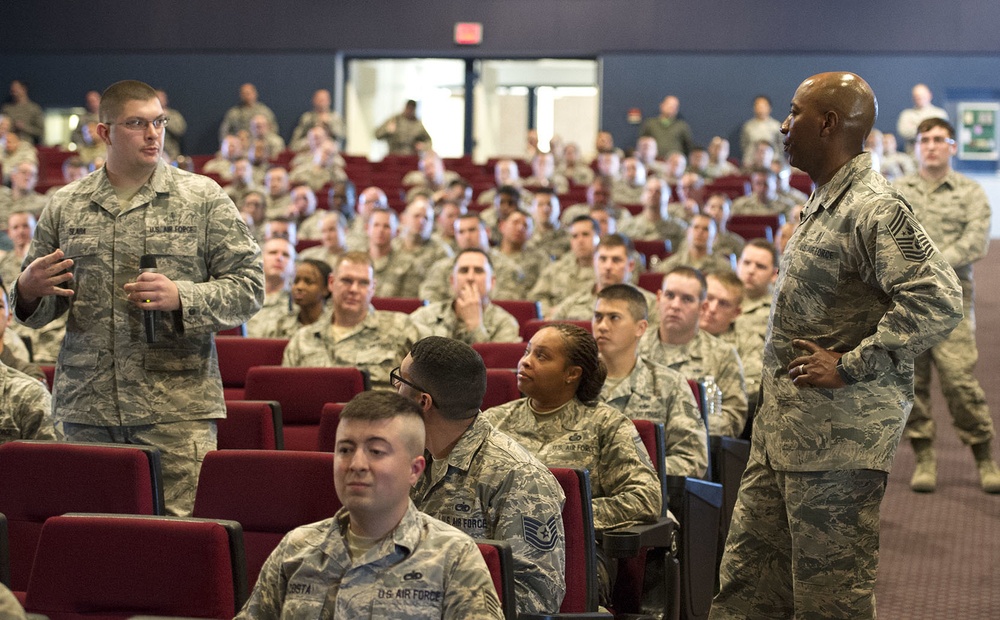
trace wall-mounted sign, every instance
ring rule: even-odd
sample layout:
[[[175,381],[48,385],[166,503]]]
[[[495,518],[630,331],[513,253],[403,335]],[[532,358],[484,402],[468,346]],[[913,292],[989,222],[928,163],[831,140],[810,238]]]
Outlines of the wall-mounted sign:
[[[996,161],[1000,155],[1000,148],[998,148],[997,120],[1000,113],[1000,103],[994,102],[959,102],[957,106],[958,157],[963,160],[973,160]]]

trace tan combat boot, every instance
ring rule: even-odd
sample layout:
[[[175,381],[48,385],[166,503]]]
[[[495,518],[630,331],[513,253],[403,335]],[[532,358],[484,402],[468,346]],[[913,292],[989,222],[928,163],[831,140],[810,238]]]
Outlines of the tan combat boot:
[[[912,439],[911,443],[916,456],[916,467],[910,482],[911,489],[916,492],[929,493],[936,489],[936,459],[931,440],[927,439]]]
[[[980,479],[981,487],[985,493],[1000,493],[1000,468],[991,456],[990,441],[971,446],[975,459]]]

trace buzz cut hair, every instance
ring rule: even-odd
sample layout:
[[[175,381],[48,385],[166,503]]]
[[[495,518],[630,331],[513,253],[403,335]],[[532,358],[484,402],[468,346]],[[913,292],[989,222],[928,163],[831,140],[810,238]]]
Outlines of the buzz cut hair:
[[[143,82],[135,80],[125,80],[114,83],[102,93],[99,109],[100,122],[107,124],[114,123],[124,109],[125,104],[129,101],[148,101],[152,99],[157,99],[157,93],[151,86]]]
[[[701,290],[698,300],[705,301],[707,294],[707,284],[705,276],[701,271],[693,267],[686,265],[679,265],[666,273],[663,279],[663,285],[665,288],[667,278],[672,275],[676,275],[687,278],[698,280]]]
[[[421,408],[416,402],[397,393],[386,391],[364,391],[354,396],[344,407],[340,415],[341,425],[345,419],[367,422],[375,422],[400,418],[404,421],[406,434],[403,439],[412,457],[421,456],[424,450],[425,431]]]
[[[630,284],[620,283],[622,284],[614,284],[603,288],[597,295],[597,300],[618,301],[626,302],[630,314],[635,321],[648,320],[648,305],[644,295],[634,286]]]
[[[437,409],[444,418],[456,420],[472,418],[479,413],[487,385],[487,374],[485,365],[480,354],[467,344],[455,339],[437,336],[430,336],[415,343],[409,352],[412,362],[409,371],[414,381],[429,392]]]

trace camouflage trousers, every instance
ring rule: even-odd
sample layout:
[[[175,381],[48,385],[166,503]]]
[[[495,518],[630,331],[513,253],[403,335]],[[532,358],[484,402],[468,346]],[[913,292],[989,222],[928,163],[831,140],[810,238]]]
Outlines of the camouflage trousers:
[[[63,423],[63,432],[68,442],[99,442],[144,445],[157,448],[160,452],[165,507],[168,515],[179,516],[191,516],[201,465],[206,453],[217,448],[217,429],[215,420],[209,419],[134,426],[97,426],[67,422]]]
[[[906,424],[905,436],[910,439],[934,439],[936,433],[931,407],[930,383],[932,365],[937,369],[942,391],[959,438],[967,445],[974,445],[990,441],[994,435],[993,423],[986,400],[985,394],[974,374],[978,353],[975,338],[975,323],[971,300],[967,297],[964,304],[965,316],[945,340],[917,357],[914,362],[914,404]]]
[[[849,470],[822,472],[781,472],[751,459],[743,476],[721,567],[721,589],[713,603],[710,619],[830,619],[837,618],[860,620],[876,617],[874,589],[878,562],[879,536],[879,508],[885,489],[887,473],[873,470]]]

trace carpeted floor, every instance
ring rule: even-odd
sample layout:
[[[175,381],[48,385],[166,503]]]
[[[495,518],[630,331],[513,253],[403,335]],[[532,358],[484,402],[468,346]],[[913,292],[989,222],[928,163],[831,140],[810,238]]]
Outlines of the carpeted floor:
[[[934,415],[937,423],[938,489],[933,494],[919,495],[909,491],[908,483],[914,467],[913,453],[905,441],[897,454],[882,507],[881,554],[877,594],[879,617],[883,620],[994,620],[1000,618],[1000,495],[985,495],[980,489],[970,450],[957,439],[943,400],[935,386]],[[977,339],[980,355],[977,375],[991,404],[994,423],[1000,427],[1000,326],[1000,249],[999,245],[975,267]],[[1000,455],[995,445],[993,454]]]

